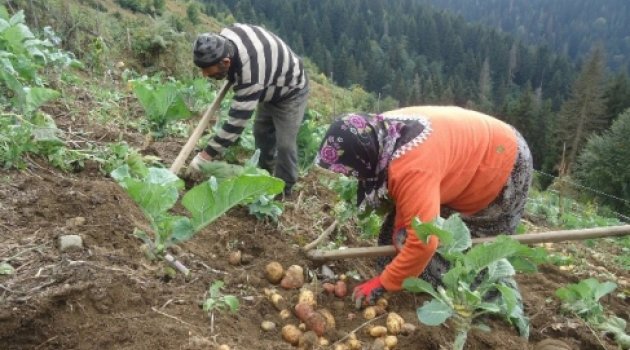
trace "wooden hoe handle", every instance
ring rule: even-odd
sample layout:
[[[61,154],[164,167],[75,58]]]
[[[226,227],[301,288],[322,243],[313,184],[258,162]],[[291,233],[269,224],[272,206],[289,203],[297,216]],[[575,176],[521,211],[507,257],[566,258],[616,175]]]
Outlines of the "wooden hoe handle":
[[[180,152],[174,161],[169,170],[176,175],[179,171],[195,146],[197,142],[207,128],[212,116],[213,116],[220,107],[221,102],[224,98],[232,83],[226,80],[212,103],[205,112],[197,126]]]
[[[630,225],[624,225],[620,226],[602,227],[596,228],[572,230],[551,231],[545,232],[525,234],[510,236],[521,243],[526,244],[569,241],[570,240],[581,240],[604,237],[621,236],[630,234]],[[325,261],[346,259],[385,256],[392,256],[396,255],[396,251],[394,247],[390,245],[389,246],[350,248],[329,251],[315,250],[306,252],[307,257],[311,260],[316,261]],[[487,237],[483,238],[473,238],[473,244],[476,244],[493,241],[494,237]]]

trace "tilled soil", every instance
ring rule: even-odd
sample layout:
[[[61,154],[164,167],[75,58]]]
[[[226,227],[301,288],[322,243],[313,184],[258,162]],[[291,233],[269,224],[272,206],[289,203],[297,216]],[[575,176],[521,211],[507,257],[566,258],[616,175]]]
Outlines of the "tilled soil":
[[[321,184],[321,175],[312,172],[300,179],[295,196],[287,201],[280,222],[259,221],[243,207],[233,209],[187,242],[170,251],[193,272],[190,278],[165,274],[163,263],[148,260],[141,248],[141,241],[132,235],[134,228],[148,230],[148,222],[142,212],[115,182],[100,172],[96,164],[89,162],[80,173],[64,173],[50,167],[41,159],[29,159],[29,170],[0,172],[0,260],[10,263],[16,270],[13,275],[0,275],[0,349],[213,349],[224,343],[232,349],[292,349],[281,338],[279,329],[286,323],[299,324],[294,316],[284,321],[264,296],[263,289],[273,287],[263,276],[263,268],[269,261],[278,261],[285,267],[298,264],[310,272],[319,269],[299,249],[313,240],[332,222],[335,195]],[[517,276],[532,325],[530,341],[520,338],[512,327],[497,319],[486,320],[493,332],[471,331],[465,349],[529,349],[545,338],[561,339],[573,349],[616,349],[614,343],[604,335],[593,333],[583,322],[561,313],[554,292],[559,287],[592,275],[613,276],[628,281],[628,272],[615,267],[611,260],[600,258],[618,254],[613,244],[598,245],[599,259],[590,259],[589,268],[568,270],[549,265],[534,274]],[[389,296],[389,310],[399,313],[405,320],[419,326],[413,334],[399,337],[398,349],[448,349],[454,338],[452,326],[430,327],[419,324],[415,311],[428,298],[400,291]],[[145,145],[142,135],[125,133],[81,118],[70,120],[60,118],[57,125],[64,129],[82,130],[96,142],[115,141],[122,136],[145,153],[160,157],[169,165],[185,141],[171,140]],[[317,293],[319,306],[328,308],[336,318],[336,332],[327,335],[332,344],[354,330],[368,350],[372,341],[364,332],[367,323],[354,308],[349,298],[341,299]],[[211,283],[217,280],[225,281],[223,293],[238,296],[242,306],[236,314],[214,312],[212,316],[202,310],[201,304]],[[373,259],[352,259],[328,264],[336,274],[357,275],[367,279],[375,274]],[[346,222],[329,238],[350,246],[370,245],[374,243],[359,238],[357,232]],[[627,321],[629,317],[628,301],[618,294],[603,298],[606,308]],[[59,236],[77,234],[83,239],[83,249],[61,253],[58,247]],[[236,266],[228,264],[227,255],[236,249],[253,257],[248,264]],[[265,332],[259,327],[264,319],[277,323],[277,331]],[[298,292],[280,289],[285,298],[294,305]],[[581,245],[556,245],[554,249],[588,249]],[[54,106],[48,112],[54,115],[68,115]],[[359,280],[349,279],[349,291],[357,284]],[[380,318],[370,323],[383,325],[386,319]]]

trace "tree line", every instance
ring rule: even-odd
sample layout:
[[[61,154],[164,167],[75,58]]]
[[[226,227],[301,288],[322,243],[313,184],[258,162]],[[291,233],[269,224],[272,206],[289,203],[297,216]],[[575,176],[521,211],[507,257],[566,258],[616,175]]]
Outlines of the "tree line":
[[[546,44],[556,51],[566,55],[576,61],[585,59],[593,43],[601,42],[607,54],[607,65],[615,70],[630,64],[630,2],[623,0],[606,0],[602,1],[582,0],[472,0],[418,0],[419,3],[430,4],[436,8],[445,9],[458,14],[469,20],[478,22],[514,35],[529,43]]]
[[[491,113],[520,129],[531,146],[536,168],[557,175],[573,175],[586,181],[596,188],[602,188],[588,173],[589,169],[577,163],[590,138],[606,133],[614,122],[630,104],[630,86],[626,69],[611,75],[606,68],[606,56],[603,46],[591,44],[580,63],[573,63],[571,58],[546,46],[529,45],[507,33],[476,23],[467,23],[462,17],[424,5],[418,0],[319,0],[315,1],[295,0],[224,0],[214,1],[203,0],[206,14],[231,21],[260,24],[274,31],[288,42],[294,50],[310,59],[335,82],[343,86],[359,85],[374,93],[392,96],[402,105],[429,104],[454,104]],[[626,187],[619,180],[609,180],[613,187]],[[624,197],[630,199],[630,191]]]

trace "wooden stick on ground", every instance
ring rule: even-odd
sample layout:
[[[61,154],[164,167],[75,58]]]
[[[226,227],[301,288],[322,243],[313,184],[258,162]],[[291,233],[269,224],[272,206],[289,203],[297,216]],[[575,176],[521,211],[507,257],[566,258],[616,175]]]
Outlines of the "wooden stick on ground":
[[[301,248],[303,252],[307,252],[311,250],[316,247],[316,246],[330,235],[335,229],[339,221],[335,220],[334,220],[329,227],[324,230],[315,240]]]
[[[630,225],[617,226],[572,230],[551,231],[538,233],[532,233],[510,236],[521,243],[526,244],[553,242],[560,242],[574,240],[584,240],[594,238],[621,236],[630,234]],[[385,256],[392,256],[396,255],[396,251],[394,247],[390,245],[388,246],[353,248],[348,248],[340,250],[326,251],[316,250],[308,252],[307,256],[310,260],[317,261],[324,261],[357,258]],[[492,241],[496,237],[474,238],[472,244],[477,244]]]

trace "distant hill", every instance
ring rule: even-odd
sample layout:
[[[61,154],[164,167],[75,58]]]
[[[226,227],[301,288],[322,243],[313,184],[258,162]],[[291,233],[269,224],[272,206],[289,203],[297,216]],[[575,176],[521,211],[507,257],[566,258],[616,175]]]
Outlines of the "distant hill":
[[[567,95],[575,70],[570,59],[545,47],[524,44],[510,35],[484,25],[466,23],[462,17],[435,9],[419,0],[349,0],[339,1],[327,0],[315,1],[293,0],[200,0],[209,16],[217,18],[231,18],[239,22],[260,24],[269,28],[287,41],[296,52],[309,58],[324,72],[342,86],[361,85],[371,92],[393,97],[405,105],[438,103],[474,107],[487,111],[496,111],[527,88],[540,89],[542,100],[551,99],[556,109]]]
[[[547,44],[552,48],[576,60],[581,60],[596,42],[602,42],[606,51],[608,66],[615,70],[623,66],[630,66],[630,1],[626,0],[434,0],[415,0],[420,4],[427,4],[456,13],[471,21],[476,21],[513,34],[531,44]]]

